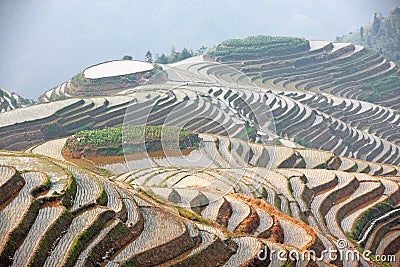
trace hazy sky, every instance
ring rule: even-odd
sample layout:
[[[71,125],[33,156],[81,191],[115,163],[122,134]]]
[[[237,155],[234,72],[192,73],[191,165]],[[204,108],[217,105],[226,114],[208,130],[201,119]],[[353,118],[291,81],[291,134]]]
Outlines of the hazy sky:
[[[173,45],[178,49],[185,47],[196,49],[202,45],[210,47],[225,39],[259,34],[296,36],[311,39],[335,40],[336,36],[345,34],[372,20],[374,12],[380,12],[385,15],[396,6],[400,6],[400,0],[241,0],[134,0],[130,1],[104,0],[95,1],[59,0],[0,0],[0,87],[27,97],[36,98],[45,91],[63,82],[90,65],[112,59],[119,59],[127,53],[138,59],[142,59],[148,49],[154,54],[169,51]]]

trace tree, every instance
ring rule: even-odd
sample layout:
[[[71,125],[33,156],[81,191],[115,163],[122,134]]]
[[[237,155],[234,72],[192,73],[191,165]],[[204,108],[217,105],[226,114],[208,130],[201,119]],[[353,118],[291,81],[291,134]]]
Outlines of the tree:
[[[168,64],[169,62],[168,57],[163,53],[158,57],[156,58],[156,62],[162,64]]]
[[[125,60],[131,60],[134,58],[132,56],[128,55],[124,55],[122,59]]]
[[[342,37],[338,37],[339,40],[343,42],[349,42],[359,44],[377,50],[389,59],[398,62],[400,57],[400,37],[399,33],[400,25],[400,8],[398,7],[391,12],[390,12],[388,17],[383,17],[380,13],[375,13],[371,24],[360,27],[358,32],[350,33]]]
[[[179,53],[177,52],[176,51],[174,47],[172,47],[171,50],[171,52],[168,58],[169,63],[172,63],[178,61],[178,59]]]
[[[381,21],[380,22],[380,18],[379,18],[377,13],[374,14],[374,19],[373,21],[371,30],[373,35],[377,35],[379,33]]]
[[[149,62],[150,63],[154,62],[153,61],[152,53],[150,51],[146,51],[148,52],[145,54],[145,61]]]
[[[364,39],[364,28],[365,27],[361,26],[360,31],[360,40],[363,41]]]
[[[187,58],[189,58],[193,56],[193,52],[189,51],[187,48],[183,48],[181,53],[179,53],[178,58],[178,60],[183,60]]]
[[[203,54],[207,51],[207,47],[206,47],[202,45],[196,52],[197,55],[205,55]]]
[[[367,40],[367,45],[368,47],[372,47],[372,45],[370,37],[368,35]]]

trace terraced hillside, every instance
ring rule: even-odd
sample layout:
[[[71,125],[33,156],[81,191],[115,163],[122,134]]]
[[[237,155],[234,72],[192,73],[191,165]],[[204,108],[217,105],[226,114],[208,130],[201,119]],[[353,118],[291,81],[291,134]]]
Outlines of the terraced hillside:
[[[90,67],[60,85],[49,90],[39,97],[39,102],[45,103],[70,98],[76,96],[89,96],[112,95],[120,91],[125,88],[131,88],[139,85],[154,74],[154,68],[151,63],[132,60],[116,60],[98,64]]]
[[[83,99],[73,98],[67,100],[38,105],[28,109],[22,109],[18,112],[2,114],[0,144],[0,148],[18,150],[23,149],[53,138],[70,135],[84,129],[94,129],[120,125],[124,123],[132,125],[161,125],[165,123],[169,125],[182,126],[189,130],[196,132],[208,132],[236,136],[245,135],[245,123],[237,113],[225,103],[214,99],[201,93],[190,90],[177,89],[166,92],[162,90],[144,91],[132,95],[116,96],[100,98],[87,98]]]
[[[19,110],[22,115],[17,114],[20,121],[13,120],[17,113],[2,113],[2,132],[0,136],[0,144],[2,149],[24,149],[49,139],[69,135],[83,129],[100,128],[121,125],[127,117],[126,123],[137,125],[145,123],[152,125],[160,125],[166,122],[170,125],[181,126],[196,132],[205,132],[240,137],[246,129],[245,123],[249,121],[255,130],[270,130],[264,140],[276,138],[288,138],[302,145],[334,152],[338,155],[383,163],[396,164],[400,163],[399,142],[397,131],[400,123],[400,115],[390,109],[376,105],[354,100],[342,100],[327,96],[290,92],[292,93],[275,94],[271,92],[263,93],[239,89],[226,89],[222,87],[198,86],[183,85],[182,88],[172,90],[165,93],[161,89],[150,91],[143,86],[143,91],[129,95],[101,98],[78,99],[74,98]],[[274,128],[262,126],[272,121],[274,117]],[[326,102],[324,111],[319,111],[313,107],[321,108]],[[330,104],[336,103],[331,108]],[[42,112],[44,107],[47,112]],[[253,135],[253,140],[258,139]],[[14,141],[10,144],[11,137]],[[194,92],[193,88],[199,91]]]
[[[310,227],[275,210],[265,203],[250,204],[251,199],[233,195],[215,199],[212,193],[204,192],[203,199],[209,203],[200,215],[189,209],[179,208],[148,196],[144,191],[134,189],[119,181],[111,181],[63,161],[18,153],[1,152],[0,159],[1,190],[11,187],[16,189],[9,198],[2,200],[0,213],[2,217],[9,219],[1,221],[0,261],[2,266],[75,266],[96,266],[101,263],[107,266],[133,265],[152,266],[159,264],[166,266],[190,266],[195,261],[207,266],[223,265],[234,266],[261,263],[257,256],[266,246],[270,249],[277,248],[287,251],[294,248],[299,250],[316,245],[315,233]],[[213,210],[217,208],[217,217],[227,211],[221,210],[218,214],[218,205],[222,201],[222,209],[233,210],[224,224],[214,221]],[[300,241],[291,237],[295,231],[302,231],[307,238]],[[267,261],[272,266],[280,266],[285,263],[276,258]],[[184,196],[184,192],[180,190],[180,196]]]
[[[378,53],[359,46],[310,40],[308,49],[303,47],[302,52],[291,53],[289,48],[289,54],[265,55],[255,59],[239,49],[241,42],[233,40],[236,45],[227,46],[223,43],[210,53],[215,59],[223,64],[200,58],[188,59],[172,69],[171,76],[178,81],[190,81],[196,83],[217,83],[222,88],[211,88],[208,92],[221,99],[251,102],[256,98],[253,94],[265,93],[266,103],[274,116],[277,135],[291,139],[303,145],[334,152],[339,155],[354,157],[364,160],[399,164],[394,158],[398,156],[397,134],[399,130],[399,103],[397,99],[397,93],[400,87],[400,77],[397,68],[393,62],[388,62]],[[381,61],[375,64],[367,55],[372,54]],[[340,94],[339,88],[358,93]],[[230,53],[235,57],[221,56]],[[179,76],[172,73],[178,69]],[[355,75],[351,71],[356,70]]]
[[[400,102],[397,94],[400,84],[398,67],[377,52],[351,44],[304,40],[299,38],[261,36],[223,42],[203,57],[194,57],[166,66],[151,78],[141,74],[157,72],[152,65],[138,71],[107,67],[110,62],[93,67],[43,95],[40,104],[0,114],[0,219],[0,266],[197,266],[397,266],[400,258],[399,210],[400,206]],[[182,127],[196,134],[202,142],[188,154],[169,157],[165,151],[149,158],[149,166],[140,158],[130,166],[130,161],[96,165],[96,173],[68,161],[61,152],[69,136],[78,140],[80,130],[102,129],[123,125],[164,125]],[[345,253],[371,251],[371,258],[331,258],[324,250],[336,250]],[[317,255],[301,260],[283,259],[275,252],[298,253],[313,250]],[[386,262],[379,262],[375,256],[387,255]]]
[[[34,103],[34,101],[30,99],[26,99],[14,93],[11,93],[6,90],[2,89],[0,89],[0,113],[16,109],[22,107],[30,105]]]
[[[242,168],[251,167],[274,168],[299,168],[316,169],[337,170],[347,172],[365,173],[374,176],[400,176],[400,167],[395,165],[379,164],[342,156],[338,156],[331,152],[305,148],[292,148],[284,146],[280,146],[266,145],[248,142],[239,139],[207,134],[199,135],[200,142],[199,147],[191,152],[195,155],[202,155],[198,157],[192,156],[186,156],[176,157],[172,153],[164,155],[165,159],[161,157],[152,159],[153,163],[159,166],[179,165],[185,167],[189,166],[198,167],[229,168]],[[60,159],[64,159],[60,152],[65,148],[67,138],[53,140],[31,148],[27,151]],[[128,171],[130,166],[128,157],[128,167],[121,163],[99,165],[98,167],[104,168],[115,174],[120,174]]]
[[[21,238],[14,243],[4,235],[7,249],[3,249],[1,261],[12,259],[15,265],[23,264],[55,266],[76,264],[80,266],[95,264],[94,259],[111,267],[120,264],[149,265],[160,264],[164,266],[189,265],[194,260],[198,260],[208,266],[214,266],[223,263],[228,266],[263,264],[258,258],[258,252],[267,250],[300,251],[311,248],[319,253],[323,250],[339,248],[337,240],[345,240],[350,244],[353,239],[362,247],[375,253],[396,251],[396,230],[398,210],[400,199],[399,178],[395,176],[398,169],[394,166],[375,164],[335,156],[331,153],[307,149],[275,147],[274,167],[263,165],[262,161],[268,162],[270,147],[257,144],[248,144],[238,139],[214,136],[207,136],[220,139],[204,149],[214,156],[215,168],[196,166],[189,167],[171,166],[136,169],[108,179],[81,169],[63,159],[59,152],[65,140],[52,141],[31,150],[42,155],[33,157],[29,154],[2,152],[0,158],[3,184],[16,188],[7,199],[3,199],[2,211],[17,207],[22,211],[18,213],[4,213],[16,224],[4,226],[4,233],[14,233]],[[311,261],[319,264],[358,266],[355,260],[333,260],[325,256],[322,261]],[[285,263],[271,256],[268,261],[269,266],[280,266]],[[384,169],[387,173],[385,177],[379,176]],[[117,242],[109,242],[122,234]],[[218,143],[232,147],[228,150]],[[369,263],[364,259],[360,259],[363,264]],[[350,245],[344,251],[354,249]]]
[[[245,39],[229,40],[222,43],[209,53],[215,59],[239,70],[248,76],[258,85],[264,87],[277,87],[281,89],[307,91],[326,93],[348,98],[371,101],[392,108],[399,109],[399,99],[396,93],[400,84],[400,77],[398,73],[398,67],[392,62],[387,60],[379,53],[361,46],[348,43],[334,43],[319,41],[308,41],[297,39],[282,40],[278,38],[262,37],[255,38],[250,37]],[[268,47],[272,46],[280,48],[286,48],[284,53],[264,53],[257,50],[274,51]],[[248,51],[256,53],[257,57],[251,56]]]

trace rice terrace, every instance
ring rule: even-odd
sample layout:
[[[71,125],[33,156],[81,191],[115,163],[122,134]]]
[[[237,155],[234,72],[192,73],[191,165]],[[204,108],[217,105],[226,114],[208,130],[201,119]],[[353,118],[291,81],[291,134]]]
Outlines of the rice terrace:
[[[181,51],[179,60],[165,62],[161,54],[153,59],[147,53],[145,61],[124,57],[75,70],[77,74],[47,90],[35,101],[4,90],[0,92],[0,266],[272,266],[400,266],[400,59],[360,42],[353,34],[334,41],[313,40],[297,37],[257,35],[225,40],[199,53]],[[397,18],[397,24],[393,24],[396,41],[400,38],[400,8],[395,8],[388,18],[381,18],[381,28],[390,19]]]

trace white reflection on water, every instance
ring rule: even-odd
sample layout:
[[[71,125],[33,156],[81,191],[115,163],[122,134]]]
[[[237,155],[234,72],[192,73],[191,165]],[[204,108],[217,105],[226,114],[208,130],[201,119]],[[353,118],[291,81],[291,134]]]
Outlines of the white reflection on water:
[[[158,151],[145,154],[134,155],[126,161],[124,157],[102,157],[101,160],[98,158],[91,159],[91,161],[95,162],[98,167],[108,170],[114,175],[118,175],[137,169],[144,169],[159,166],[164,166],[168,167],[172,166],[183,167],[203,167],[212,168],[219,167],[214,164],[212,159],[203,151],[199,150],[187,150],[183,153],[177,153],[173,151],[165,152]],[[112,163],[107,163],[107,158],[109,158]]]

